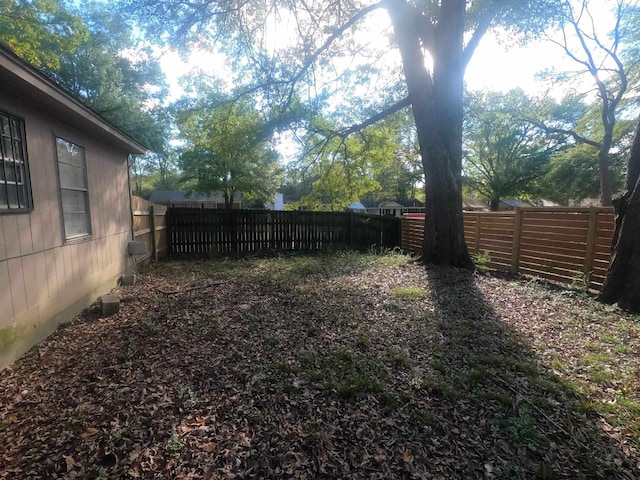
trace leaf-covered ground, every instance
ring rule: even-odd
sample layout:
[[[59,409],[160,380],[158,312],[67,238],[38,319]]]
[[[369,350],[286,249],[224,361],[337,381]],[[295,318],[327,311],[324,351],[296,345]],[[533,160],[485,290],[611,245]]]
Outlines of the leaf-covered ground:
[[[331,256],[283,257],[259,260],[161,263],[146,270],[137,285],[118,290],[123,302],[119,314],[98,319],[97,306],[67,325],[0,374],[0,479],[144,478],[197,479],[285,478],[582,479],[640,479],[640,347],[638,319],[599,304],[581,293],[564,291],[530,280],[473,275],[459,271],[422,267],[399,255],[336,254]]]

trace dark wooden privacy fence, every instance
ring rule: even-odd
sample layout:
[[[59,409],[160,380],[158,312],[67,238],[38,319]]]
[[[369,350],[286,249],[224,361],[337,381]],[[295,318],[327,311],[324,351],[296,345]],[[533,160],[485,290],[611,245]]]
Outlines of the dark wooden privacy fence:
[[[181,208],[170,208],[167,213],[167,219],[169,242],[169,251],[170,255],[191,254],[213,254],[238,256],[273,251],[319,251],[340,247],[364,248],[375,247],[392,248],[400,245],[400,222],[398,218],[339,212],[321,212],[197,209]]]

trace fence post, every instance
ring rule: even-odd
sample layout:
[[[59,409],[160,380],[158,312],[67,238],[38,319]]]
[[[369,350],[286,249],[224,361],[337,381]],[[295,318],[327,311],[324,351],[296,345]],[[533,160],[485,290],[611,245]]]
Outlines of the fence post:
[[[477,254],[481,253],[480,252],[479,246],[480,244],[480,237],[481,225],[481,221],[483,217],[481,214],[477,214],[476,216],[475,214],[475,231],[474,248],[474,252]]]
[[[353,211],[349,211],[348,216],[348,238],[349,246],[353,248],[354,227],[354,213]]]
[[[597,217],[598,213],[596,207],[590,207],[589,212],[588,229],[586,242],[585,263],[584,261],[583,273],[590,276],[590,272],[592,269],[596,235],[596,231]]]
[[[151,234],[151,256],[156,263],[158,260],[158,255],[156,237],[155,211],[153,203],[149,207],[150,226]]]
[[[169,256],[173,253],[173,231],[171,219],[171,207],[167,205],[165,216],[166,238],[167,256]]]
[[[234,210],[228,210],[229,214],[230,214],[231,228],[232,252],[237,259],[238,256],[238,240],[237,217]]]
[[[520,243],[522,220],[522,208],[517,205],[515,209],[514,230],[512,248],[512,252],[511,273],[517,273],[519,268],[519,257]]]

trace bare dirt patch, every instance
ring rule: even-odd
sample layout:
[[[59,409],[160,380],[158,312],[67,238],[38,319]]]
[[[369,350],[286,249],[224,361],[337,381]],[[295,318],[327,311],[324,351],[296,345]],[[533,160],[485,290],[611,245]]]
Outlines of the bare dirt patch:
[[[136,286],[119,289],[123,304],[120,313],[101,320],[90,310],[32,350],[0,375],[0,478],[207,478],[361,478],[640,479],[639,319],[597,303],[585,295],[526,280],[473,275],[466,272],[422,267],[399,255],[339,255],[231,261],[161,263],[148,269]]]

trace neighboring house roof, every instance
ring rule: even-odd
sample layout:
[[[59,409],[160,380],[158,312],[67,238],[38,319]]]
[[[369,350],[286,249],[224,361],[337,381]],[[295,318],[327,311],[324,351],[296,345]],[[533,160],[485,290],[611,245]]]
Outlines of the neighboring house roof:
[[[464,197],[463,200],[463,209],[472,210],[488,210],[487,204],[482,200],[476,198],[470,197]]]
[[[533,206],[532,203],[526,200],[516,199],[502,199],[501,202],[511,207],[522,206]]]
[[[373,199],[370,198],[360,199],[360,203],[366,207],[364,208],[373,208],[377,207],[379,202]]]
[[[383,208],[401,208],[404,206],[399,203],[394,201],[386,201],[379,204],[378,207]]]
[[[0,91],[5,90],[15,96],[26,99],[31,103],[37,104],[42,110],[47,111],[69,123],[95,136],[111,143],[115,143],[129,153],[138,154],[145,154],[147,150],[143,145],[121,130],[113,125],[79,100],[70,94],[37,69],[17,56],[8,48],[0,44]]]
[[[601,202],[600,199],[596,198],[586,198],[584,199],[580,199],[582,200],[572,202],[572,206],[583,207],[601,206]]]
[[[220,203],[224,203],[224,195],[220,192],[214,192],[211,194],[203,194],[194,192],[190,194],[185,191],[154,191],[151,195],[149,201],[162,204],[166,203],[189,202],[199,202]],[[236,192],[232,200],[236,203],[241,202],[241,192]]]
[[[366,208],[362,203],[358,202],[352,202],[347,208],[351,210],[365,210]]]
[[[410,199],[408,199],[400,201],[400,202],[403,206],[411,208],[414,208],[419,207],[417,208],[425,207],[424,203],[414,198]]]
[[[544,199],[536,199],[529,202],[533,204],[534,205],[540,207],[555,207],[559,206],[559,204],[550,200]]]

